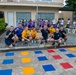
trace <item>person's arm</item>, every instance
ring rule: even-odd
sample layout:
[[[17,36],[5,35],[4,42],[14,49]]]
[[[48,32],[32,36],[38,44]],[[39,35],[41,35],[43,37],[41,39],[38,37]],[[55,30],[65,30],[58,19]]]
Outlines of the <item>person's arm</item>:
[[[67,36],[66,31],[64,31],[63,34],[65,36]]]
[[[62,38],[62,34],[60,32],[59,36],[59,40],[63,39]]]
[[[11,34],[11,32],[9,33],[7,30],[5,38],[9,38],[9,37]]]
[[[19,27],[15,28],[15,32],[16,32],[20,29],[18,28]]]

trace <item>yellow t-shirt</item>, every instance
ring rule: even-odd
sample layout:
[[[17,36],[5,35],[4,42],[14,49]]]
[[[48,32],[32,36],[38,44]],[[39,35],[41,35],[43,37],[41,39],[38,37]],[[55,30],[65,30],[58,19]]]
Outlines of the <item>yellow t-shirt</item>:
[[[52,34],[55,32],[55,28],[50,28],[48,29],[51,35]]]
[[[36,30],[31,30],[31,34],[32,38],[38,39],[38,34]]]
[[[24,30],[22,33],[22,38],[26,38],[30,36],[30,34],[31,34],[29,30]]]

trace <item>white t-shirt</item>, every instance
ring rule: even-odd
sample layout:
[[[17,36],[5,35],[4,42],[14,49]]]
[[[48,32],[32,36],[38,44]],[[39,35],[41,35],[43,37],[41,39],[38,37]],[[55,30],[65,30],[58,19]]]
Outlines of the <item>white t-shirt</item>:
[[[76,25],[76,22],[74,20],[73,25]]]
[[[54,23],[52,24],[56,24],[56,20],[51,21]]]
[[[64,25],[64,20],[61,20],[61,25]]]
[[[70,24],[70,20],[68,20],[67,24]]]

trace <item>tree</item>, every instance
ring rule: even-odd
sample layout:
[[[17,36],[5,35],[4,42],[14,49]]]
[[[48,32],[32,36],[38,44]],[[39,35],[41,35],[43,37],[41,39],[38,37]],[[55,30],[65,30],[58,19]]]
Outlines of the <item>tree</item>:
[[[70,9],[71,8],[74,12],[74,15],[76,15],[76,0],[66,0],[67,7],[68,5]]]

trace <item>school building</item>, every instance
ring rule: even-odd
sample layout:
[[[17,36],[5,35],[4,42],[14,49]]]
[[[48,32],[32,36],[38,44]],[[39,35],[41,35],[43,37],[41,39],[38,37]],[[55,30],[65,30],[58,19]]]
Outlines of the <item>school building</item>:
[[[36,15],[37,17],[37,19],[51,20],[56,19],[57,20],[59,18],[63,18],[67,21],[68,18],[70,18],[72,22],[72,12],[66,11],[68,12],[64,11],[63,11],[59,13],[59,9],[63,7],[64,7],[64,0],[0,0],[0,15],[4,15],[0,17],[4,17],[5,18],[5,22],[8,23],[8,27],[12,25],[15,26],[17,26],[17,24],[20,20],[24,19],[25,20],[31,20],[29,19],[35,20],[36,19]],[[38,7],[38,17],[36,14],[37,12],[37,5]]]

